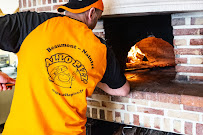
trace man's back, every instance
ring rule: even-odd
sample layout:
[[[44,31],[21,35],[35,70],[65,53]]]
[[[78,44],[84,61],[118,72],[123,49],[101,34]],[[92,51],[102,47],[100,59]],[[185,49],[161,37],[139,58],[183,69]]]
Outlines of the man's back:
[[[18,72],[17,79],[13,101],[10,114],[5,126],[4,135],[18,134],[31,135],[55,134],[59,135],[76,134],[85,134],[86,112],[86,96],[90,96],[98,82],[102,79],[106,69],[106,46],[101,43],[99,39],[95,37],[91,30],[84,24],[76,20],[65,17],[55,17],[48,19],[39,25],[28,34],[24,40],[17,53],[19,63],[18,66]]]

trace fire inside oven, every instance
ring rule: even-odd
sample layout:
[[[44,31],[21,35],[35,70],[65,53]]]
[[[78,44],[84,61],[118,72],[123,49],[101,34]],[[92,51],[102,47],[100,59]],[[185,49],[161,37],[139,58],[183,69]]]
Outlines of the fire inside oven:
[[[128,52],[126,66],[126,70],[130,70],[143,69],[149,68],[164,67],[175,66],[175,59],[173,47],[172,45],[160,38],[152,37],[148,37],[135,44],[135,45],[131,47],[130,51]]]
[[[105,37],[107,41],[107,45],[111,46],[114,51],[123,71],[130,71],[143,69],[147,69],[169,67],[175,67],[175,59],[173,43],[173,35],[171,23],[171,15],[167,15],[136,16],[126,17],[104,18]]]

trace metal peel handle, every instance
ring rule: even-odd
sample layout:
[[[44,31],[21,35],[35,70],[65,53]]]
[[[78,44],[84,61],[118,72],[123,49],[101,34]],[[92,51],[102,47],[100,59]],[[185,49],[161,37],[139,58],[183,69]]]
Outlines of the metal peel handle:
[[[14,86],[16,84],[7,83],[6,85],[7,87],[10,86]]]

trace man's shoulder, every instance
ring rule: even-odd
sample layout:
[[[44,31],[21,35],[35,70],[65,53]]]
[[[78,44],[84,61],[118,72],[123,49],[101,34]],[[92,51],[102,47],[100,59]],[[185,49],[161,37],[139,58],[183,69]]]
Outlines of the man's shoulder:
[[[22,11],[24,12],[19,12],[17,13],[19,16],[24,15],[22,16],[34,19],[37,17],[38,18],[49,19],[53,17],[64,16],[64,15],[58,13],[50,12],[43,12],[29,11]]]

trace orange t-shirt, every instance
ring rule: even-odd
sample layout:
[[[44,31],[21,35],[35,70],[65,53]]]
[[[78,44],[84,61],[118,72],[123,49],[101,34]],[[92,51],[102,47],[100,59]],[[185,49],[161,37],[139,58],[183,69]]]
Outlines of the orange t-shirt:
[[[45,21],[30,32],[23,41],[19,51],[17,52],[18,60],[18,66],[16,86],[10,113],[4,129],[3,135],[79,135],[77,134],[86,135],[86,130],[85,126],[86,120],[86,108],[87,106],[86,97],[92,94],[97,84],[102,78],[106,69],[106,55],[107,49],[85,24],[76,20],[63,16],[65,17],[54,17]]]

